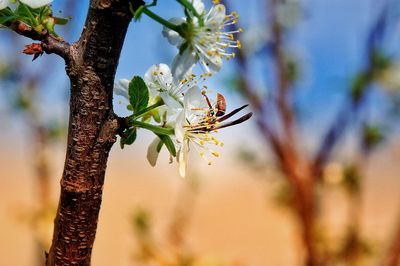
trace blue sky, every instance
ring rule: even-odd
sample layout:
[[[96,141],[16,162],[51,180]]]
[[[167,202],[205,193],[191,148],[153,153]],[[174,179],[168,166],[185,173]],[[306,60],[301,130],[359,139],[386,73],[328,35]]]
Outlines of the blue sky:
[[[342,98],[352,77],[364,65],[365,55],[363,43],[370,25],[376,17],[379,5],[376,1],[370,0],[304,0],[302,20],[289,36],[289,48],[301,59],[302,77],[298,84],[295,100],[303,110],[312,125],[320,128],[328,119],[322,119],[333,115],[338,103]],[[143,75],[152,64],[161,63],[170,63],[177,50],[168,43],[161,35],[162,26],[144,16],[140,22],[132,23],[128,32],[117,71],[116,78],[129,78],[135,75]],[[58,69],[56,76],[45,83],[44,97],[48,103],[44,108],[58,108],[58,112],[65,112],[65,104],[53,104],[65,98],[68,83],[64,73],[62,61],[55,56],[46,56],[45,60]],[[265,19],[267,7],[261,0],[244,1],[240,0],[231,0],[232,6],[241,15],[240,22],[246,30],[256,27],[263,29],[266,24]],[[167,19],[176,16],[182,16],[182,11],[176,1],[170,0],[159,0],[158,5],[153,10]],[[78,37],[83,24],[87,9],[87,1],[80,1],[79,14],[72,14],[73,19],[71,25],[77,30],[65,38],[71,42],[75,41]],[[223,81],[234,73],[233,62],[225,62],[219,78],[214,78],[210,80],[212,86],[218,89],[227,85]],[[256,74],[254,78],[260,84],[267,81],[263,89],[267,91],[269,69],[260,67],[260,63],[264,58],[255,58],[253,68]],[[32,63],[28,57],[18,54],[28,68],[36,69],[41,64],[38,60]],[[7,58],[7,39],[9,34],[0,37],[0,48],[4,48],[0,56]],[[245,101],[236,95],[228,94],[229,87],[224,92],[232,104],[240,104]],[[54,0],[54,10],[59,10],[65,2],[61,0]],[[393,39],[399,39],[399,26],[393,34]],[[393,15],[398,15],[398,4],[393,9]],[[392,47],[392,52],[396,54],[396,45]],[[37,71],[39,75],[45,75],[44,71]],[[117,106],[117,112],[122,111]],[[29,39],[24,41],[29,44]]]

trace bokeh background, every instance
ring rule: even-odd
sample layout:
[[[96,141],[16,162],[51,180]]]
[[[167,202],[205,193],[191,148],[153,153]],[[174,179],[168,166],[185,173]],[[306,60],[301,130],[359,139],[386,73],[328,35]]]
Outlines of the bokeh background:
[[[271,129],[287,153],[295,146],[300,162],[305,158],[313,158],[323,146],[324,140],[333,140],[332,148],[317,171],[319,178],[312,186],[314,205],[313,244],[329,265],[380,265],[387,262],[391,255],[400,254],[399,218],[400,214],[400,146],[398,129],[400,94],[400,1],[347,0],[258,0],[250,1],[226,0],[228,9],[240,13],[239,26],[246,30],[240,36],[243,47],[233,60],[225,61],[220,74],[209,79],[209,85],[225,95],[229,111],[248,102],[255,115],[249,122],[220,132],[218,138],[226,144],[210,167],[195,153],[191,154],[189,176],[184,179],[179,177],[176,163],[169,164],[169,155],[163,150],[156,167],[151,167],[146,160],[146,150],[153,137],[149,132],[141,131],[136,142],[122,150],[117,143],[112,149],[107,171],[103,201],[93,256],[93,265],[304,265],[307,255],[297,208],[296,189],[279,153],[267,132]],[[53,55],[45,55],[35,61],[20,52],[30,41],[3,29],[0,36],[0,266],[39,265],[51,240],[52,222],[57,201],[64,158],[68,109],[68,83],[61,60]],[[162,36],[160,25],[143,16],[141,20],[131,24],[123,50],[116,78],[130,78],[135,75],[142,75],[154,63],[170,63],[177,52]],[[84,22],[88,1],[54,0],[53,11],[72,18],[69,24],[58,30],[65,39],[72,42],[78,38]],[[152,10],[165,18],[182,16],[183,12],[176,2],[163,0]],[[128,114],[119,98],[115,97],[116,112],[121,115]],[[305,171],[299,162],[294,168],[301,172]]]

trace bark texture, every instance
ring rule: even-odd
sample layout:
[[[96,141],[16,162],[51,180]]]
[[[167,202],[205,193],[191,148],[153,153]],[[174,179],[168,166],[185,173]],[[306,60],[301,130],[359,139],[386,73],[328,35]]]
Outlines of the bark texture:
[[[90,265],[91,253],[95,237],[102,196],[105,172],[110,149],[115,142],[119,126],[119,118],[113,113],[112,98],[114,78],[126,32],[132,15],[129,10],[129,1],[105,0],[91,0],[85,26],[80,39],[69,48],[66,58],[66,69],[71,85],[70,112],[67,151],[63,175],[61,182],[61,193],[55,223],[52,245],[47,256],[46,265]]]

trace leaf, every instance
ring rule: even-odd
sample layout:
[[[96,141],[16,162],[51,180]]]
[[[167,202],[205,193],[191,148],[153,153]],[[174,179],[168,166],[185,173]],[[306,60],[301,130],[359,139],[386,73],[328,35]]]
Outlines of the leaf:
[[[155,122],[160,123],[161,121],[161,119],[159,113],[157,109],[154,109],[150,112]]]
[[[158,143],[157,150],[158,154],[160,152],[162,148],[164,143],[161,141]]]
[[[132,106],[133,112],[136,113],[144,109],[148,106],[149,96],[149,91],[147,86],[142,78],[138,76],[134,76],[129,85],[129,99],[130,103]]]
[[[18,19],[18,17],[13,15],[9,16],[4,16],[0,17],[0,24],[4,24],[3,25],[8,22]]]
[[[124,131],[125,137],[121,138],[120,144],[122,150],[124,147],[124,145],[130,145],[134,143],[136,139],[137,135],[137,131],[135,127],[133,127]]]
[[[176,151],[175,146],[171,138],[167,135],[158,135],[157,133],[157,135],[166,146],[168,150],[173,157],[176,157]]]

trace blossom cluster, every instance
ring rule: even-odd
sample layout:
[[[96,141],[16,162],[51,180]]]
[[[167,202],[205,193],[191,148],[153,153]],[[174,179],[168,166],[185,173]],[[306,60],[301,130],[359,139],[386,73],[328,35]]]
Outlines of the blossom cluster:
[[[22,3],[32,8],[39,8],[47,5],[49,4],[54,0],[18,0]],[[7,0],[0,0],[0,10],[3,9],[7,8],[11,4],[16,2],[17,1]]]
[[[54,36],[58,37],[54,30],[55,25],[63,25],[67,23],[68,19],[53,16],[53,13],[50,5],[53,0],[0,0],[0,26],[8,28],[12,28],[14,22],[23,23],[30,27],[37,32],[41,34],[45,30]]]
[[[150,67],[142,79],[136,76],[132,80],[122,79],[115,84],[115,93],[126,98],[129,102],[128,109],[134,112],[127,120],[128,127],[123,134],[121,141],[122,146],[126,144],[131,144],[136,140],[136,128],[145,128],[154,132],[157,136],[148,149],[147,158],[151,165],[155,165],[162,146],[166,146],[171,155],[171,161],[174,156],[179,164],[179,173],[183,178],[186,173],[189,152],[192,148],[211,165],[211,158],[220,156],[216,148],[221,147],[225,144],[216,138],[215,134],[220,129],[243,122],[251,117],[251,113],[229,122],[225,121],[247,106],[238,108],[227,114],[225,97],[218,93],[215,100],[208,98],[209,89],[205,84],[208,78],[221,69],[224,59],[228,60],[235,57],[234,49],[242,47],[236,35],[243,30],[232,27],[237,21],[238,17],[237,13],[226,14],[225,6],[214,0],[211,8],[206,11],[205,4],[200,0],[177,0],[185,9],[185,18],[173,18],[167,21],[155,14],[147,7],[143,7],[140,11],[152,18],[164,26],[162,32],[170,44],[176,46],[179,50],[170,67],[165,64],[157,64]],[[197,63],[204,72],[198,76],[194,72],[194,67]]]

